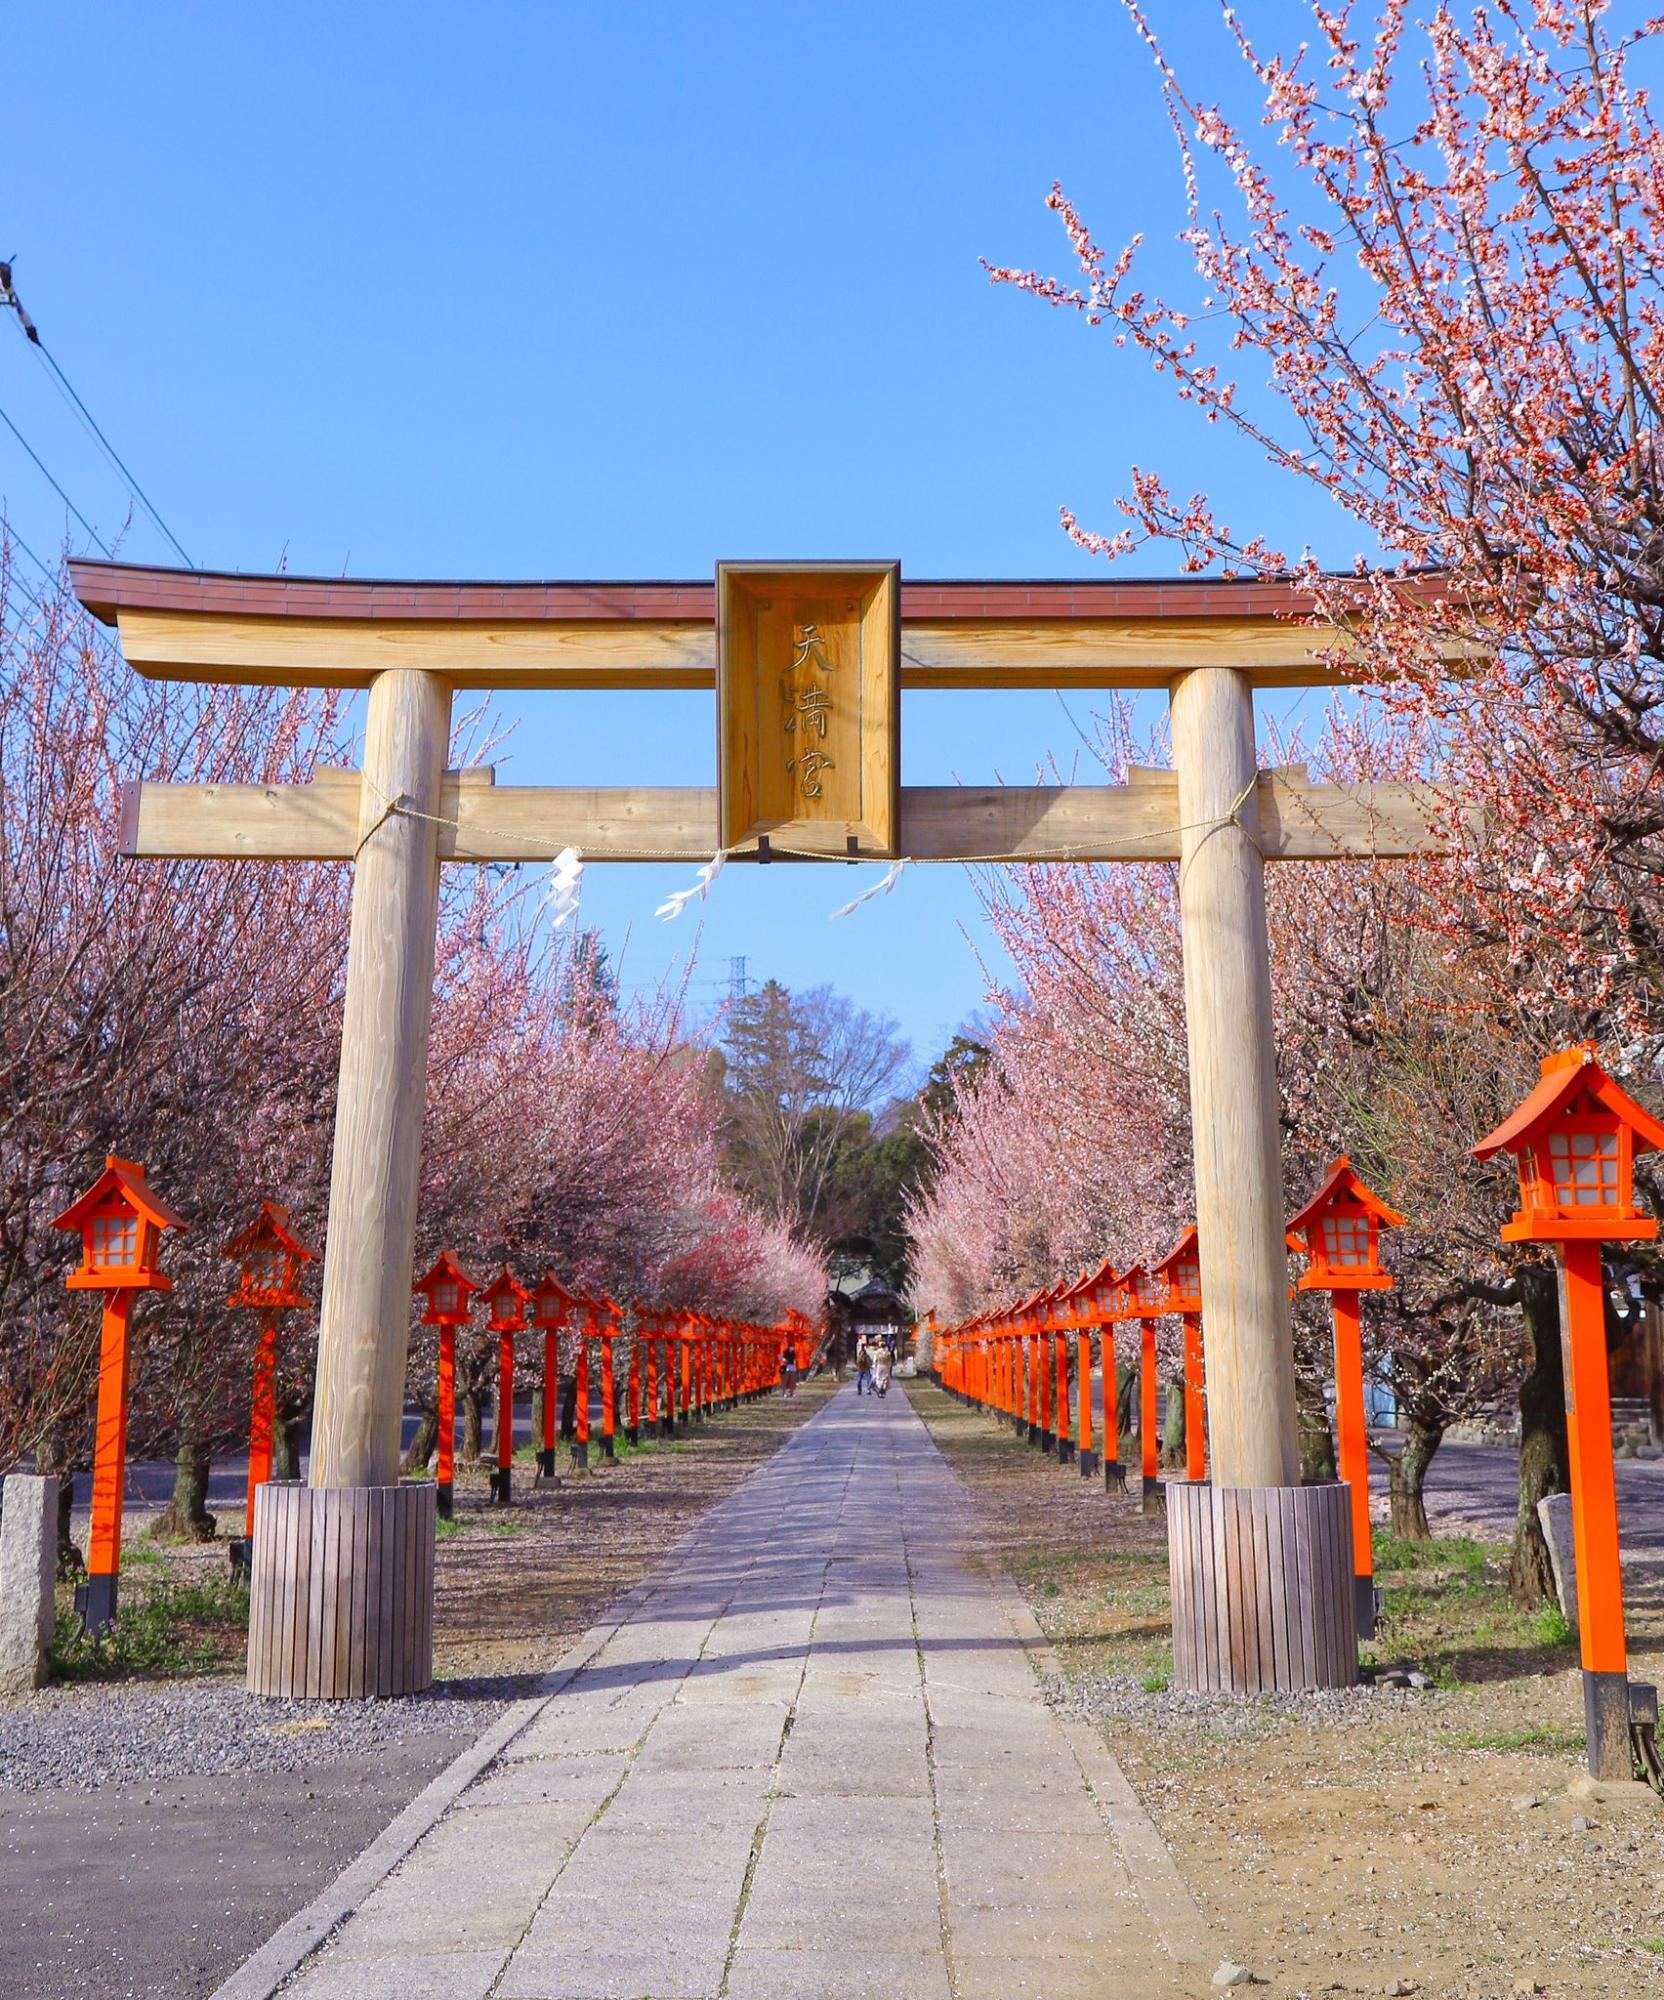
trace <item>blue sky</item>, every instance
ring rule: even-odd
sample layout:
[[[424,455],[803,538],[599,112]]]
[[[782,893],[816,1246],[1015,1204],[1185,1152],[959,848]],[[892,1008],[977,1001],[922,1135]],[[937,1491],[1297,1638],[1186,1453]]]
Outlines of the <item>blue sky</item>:
[[[442,576],[707,576],[718,558],[896,557],[911,576],[1090,573],[1057,526],[1060,502],[1101,524],[1135,460],[1224,497],[1230,516],[1349,559],[1350,531],[1313,501],[1303,521],[1249,455],[1181,410],[1139,364],[1075,322],[986,282],[977,259],[1061,268],[1064,241],[1043,200],[1061,177],[1106,243],[1146,231],[1153,276],[1179,277],[1177,167],[1150,65],[1115,4],[569,5],[149,6],[57,0],[7,10],[7,162],[0,250],[54,354],[198,565],[332,574]],[[834,925],[827,912],[879,871],[728,870],[702,911],[698,997],[714,1002],[738,953],[754,979],[833,984],[898,1019],[927,1060],[982,996],[977,899],[962,870],[910,870],[893,894]],[[712,782],[715,724],[708,700],[645,694],[534,697],[517,706],[504,782]],[[910,696],[903,721],[907,782],[1023,780],[1079,742],[1056,695]],[[0,403],[105,540],[121,535],[129,500],[23,342],[0,326]],[[584,907],[631,983],[663,977],[695,943],[695,917],[658,924],[653,908],[689,869],[590,869]],[[0,496],[34,549],[87,540],[3,428]],[[1229,58],[1207,6],[1153,1],[1224,88]],[[172,559],[142,516],[119,543],[132,560]],[[1297,36],[1300,8],[1274,0],[1257,12]]]

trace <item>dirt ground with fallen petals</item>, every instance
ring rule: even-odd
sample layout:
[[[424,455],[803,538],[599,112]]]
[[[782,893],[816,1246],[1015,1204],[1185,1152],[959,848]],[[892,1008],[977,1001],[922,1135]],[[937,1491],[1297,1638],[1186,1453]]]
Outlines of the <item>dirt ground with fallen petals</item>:
[[[931,1387],[911,1396],[987,1523],[986,1557],[1012,1573],[1054,1646],[1062,1672],[1052,1698],[1094,1719],[1169,1842],[1225,1947],[1276,1995],[1417,1994],[1432,2000],[1513,2000],[1513,1996],[1664,1996],[1664,1802],[1620,1807],[1576,1801],[1564,1789],[1581,1768],[1584,1718],[1576,1655],[1556,1617],[1518,1612],[1504,1590],[1505,1544],[1476,1537],[1377,1547],[1377,1574],[1387,1593],[1381,1633],[1365,1659],[1427,1673],[1427,1691],[1352,1690],[1280,1701],[1203,1697],[1171,1692],[1165,1527]],[[1664,1663],[1664,1570],[1644,1563],[1626,1568],[1633,1675],[1656,1680]]]

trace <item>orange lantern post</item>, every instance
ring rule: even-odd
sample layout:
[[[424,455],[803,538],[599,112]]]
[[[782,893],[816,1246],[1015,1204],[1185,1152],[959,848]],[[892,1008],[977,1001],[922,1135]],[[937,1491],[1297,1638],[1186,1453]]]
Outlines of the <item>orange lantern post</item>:
[[[602,1456],[608,1461],[614,1461],[616,1454],[617,1404],[615,1365],[615,1343],[621,1309],[609,1298],[603,1297],[597,1304],[594,1324],[600,1347],[602,1378]]]
[[[1185,1411],[1186,1479],[1195,1483],[1207,1478],[1205,1371],[1202,1319],[1202,1302],[1197,1229],[1188,1228],[1168,1255],[1152,1267],[1152,1276],[1165,1287],[1167,1313],[1178,1315],[1182,1320]]]
[[[1071,1417],[1069,1387],[1069,1336],[1076,1324],[1073,1288],[1067,1280],[1058,1280],[1049,1318],[1053,1333],[1051,1358],[1054,1370],[1055,1449],[1060,1465],[1072,1462],[1075,1455],[1075,1441],[1071,1434]]]
[[[558,1347],[560,1331],[569,1324],[574,1299],[551,1270],[546,1269],[534,1290],[533,1322],[544,1332],[544,1394],[541,1437],[538,1442],[538,1481],[554,1481],[559,1419],[559,1388]]]
[[[597,1308],[595,1301],[585,1295],[575,1298],[576,1311],[573,1324],[576,1337],[574,1373],[574,1425],[572,1441],[572,1456],[575,1469],[587,1471],[590,1439],[590,1367],[589,1344],[595,1328]]]
[[[240,1262],[239,1282],[226,1301],[229,1307],[260,1312],[252,1382],[248,1474],[244,1537],[229,1542],[233,1573],[247,1570],[251,1559],[256,1493],[270,1479],[275,1419],[275,1368],[279,1313],[307,1304],[299,1284],[301,1266],[316,1257],[291,1231],[286,1207],[264,1199],[254,1219],[223,1246],[222,1255]]]
[[[86,1582],[77,1592],[77,1608],[89,1633],[101,1632],[115,1619],[117,1606],[130,1389],[129,1318],[134,1297],[140,1290],[169,1291],[173,1284],[157,1263],[164,1230],[185,1231],[190,1225],[149,1189],[143,1167],[118,1155],[107,1155],[104,1169],[91,1188],[53,1221],[54,1228],[81,1232],[82,1262],[66,1279],[67,1289],[103,1291],[94,1452],[92,1507]]]
[[[480,1288],[462,1270],[450,1249],[444,1248],[432,1268],[413,1287],[425,1295],[428,1307],[421,1324],[439,1327],[437,1377],[438,1426],[436,1470],[436,1504],[439,1517],[449,1520],[453,1517],[455,1401],[455,1333],[458,1326],[467,1324],[471,1316],[470,1296]]]
[[[1539,1082],[1515,1112],[1472,1149],[1481,1160],[1505,1151],[1517,1162],[1521,1207],[1500,1232],[1503,1242],[1548,1244],[1559,1261],[1569,1458],[1589,1771],[1598,1779],[1631,1779],[1637,1766],[1632,1728],[1656,1717],[1656,1693],[1629,1683],[1613,1451],[1601,1260],[1602,1242],[1655,1241],[1659,1225],[1634,1205],[1633,1160],[1664,1145],[1664,1127],[1610,1079],[1586,1043],[1544,1058]]]
[[[526,1307],[533,1297],[529,1289],[520,1284],[507,1264],[483,1293],[489,1314],[487,1330],[499,1335],[499,1375],[498,1408],[495,1435],[497,1465],[490,1478],[490,1497],[493,1504],[511,1505],[513,1446],[513,1415],[515,1335],[526,1327]]]
[[[1289,1240],[1310,1262],[1298,1282],[1299,1290],[1327,1290],[1331,1295],[1335,1360],[1337,1453],[1340,1479],[1349,1487],[1357,1629],[1361,1640],[1375,1637],[1377,1617],[1369,1501],[1368,1443],[1361,1330],[1361,1292],[1389,1289],[1394,1281],[1380,1264],[1380,1230],[1401,1225],[1403,1219],[1368,1188],[1343,1156],[1333,1162],[1322,1185],[1288,1225]]]
[[[1159,1471],[1157,1316],[1165,1303],[1166,1289],[1139,1263],[1127,1272],[1122,1280],[1128,1316],[1138,1318],[1140,1329],[1140,1437],[1143,1511],[1148,1515],[1161,1511]]]
[[[631,1342],[628,1376],[628,1408],[626,1428],[627,1440],[633,1449],[639,1444],[640,1432],[642,1387],[641,1353],[647,1316],[639,1304],[632,1304],[636,1327]]]
[[[1083,1322],[1080,1365],[1087,1422],[1091,1416],[1092,1331],[1099,1334],[1101,1378],[1101,1454],[1106,1488],[1125,1492],[1125,1473],[1120,1461],[1114,1335],[1113,1329],[1119,1289],[1115,1271],[1107,1259],[1083,1281],[1081,1293]],[[1082,1463],[1083,1475],[1094,1476],[1098,1467],[1095,1453],[1090,1464]],[[1089,1455],[1083,1447],[1083,1460]]]

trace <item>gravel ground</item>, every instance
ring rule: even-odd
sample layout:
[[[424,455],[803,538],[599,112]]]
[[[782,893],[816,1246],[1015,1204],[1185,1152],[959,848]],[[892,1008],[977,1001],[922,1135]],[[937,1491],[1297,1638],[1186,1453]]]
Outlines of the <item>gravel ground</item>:
[[[1151,1689],[1134,1676],[1090,1672],[1077,1675],[1048,1677],[1043,1683],[1048,1703],[1067,1713],[1100,1723],[1125,1722],[1150,1730],[1204,1728],[1223,1739],[1269,1739],[1294,1723],[1310,1727],[1348,1725],[1393,1728],[1437,1711],[1441,1698],[1437,1691],[1409,1691],[1369,1686],[1284,1695],[1279,1694],[1222,1701],[1218,1696],[1170,1689]]]
[[[235,1773],[293,1773],[424,1737],[471,1740],[502,1713],[507,1700],[473,1698],[466,1683],[447,1685],[421,1697],[339,1704],[266,1700],[249,1696],[240,1686],[216,1679],[183,1684],[94,1684],[46,1690],[27,1703],[0,1705],[0,1792],[27,1793],[63,1788],[89,1793],[105,1786]]]

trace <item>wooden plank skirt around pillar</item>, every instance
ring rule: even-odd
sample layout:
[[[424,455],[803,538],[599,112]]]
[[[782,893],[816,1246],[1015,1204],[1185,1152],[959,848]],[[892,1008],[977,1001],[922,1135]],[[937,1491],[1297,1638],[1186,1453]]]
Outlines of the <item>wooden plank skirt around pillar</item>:
[[[1166,1484],[1175,1680],[1178,1689],[1261,1693],[1353,1685],[1358,1676],[1348,1494],[1344,1485],[1231,1489],[1176,1481]]]
[[[426,1481],[384,1487],[315,1489],[301,1482],[268,1482],[257,1490],[253,1543],[247,1686],[251,1693],[292,1698],[358,1699],[416,1693],[431,1685],[436,1488]]]

